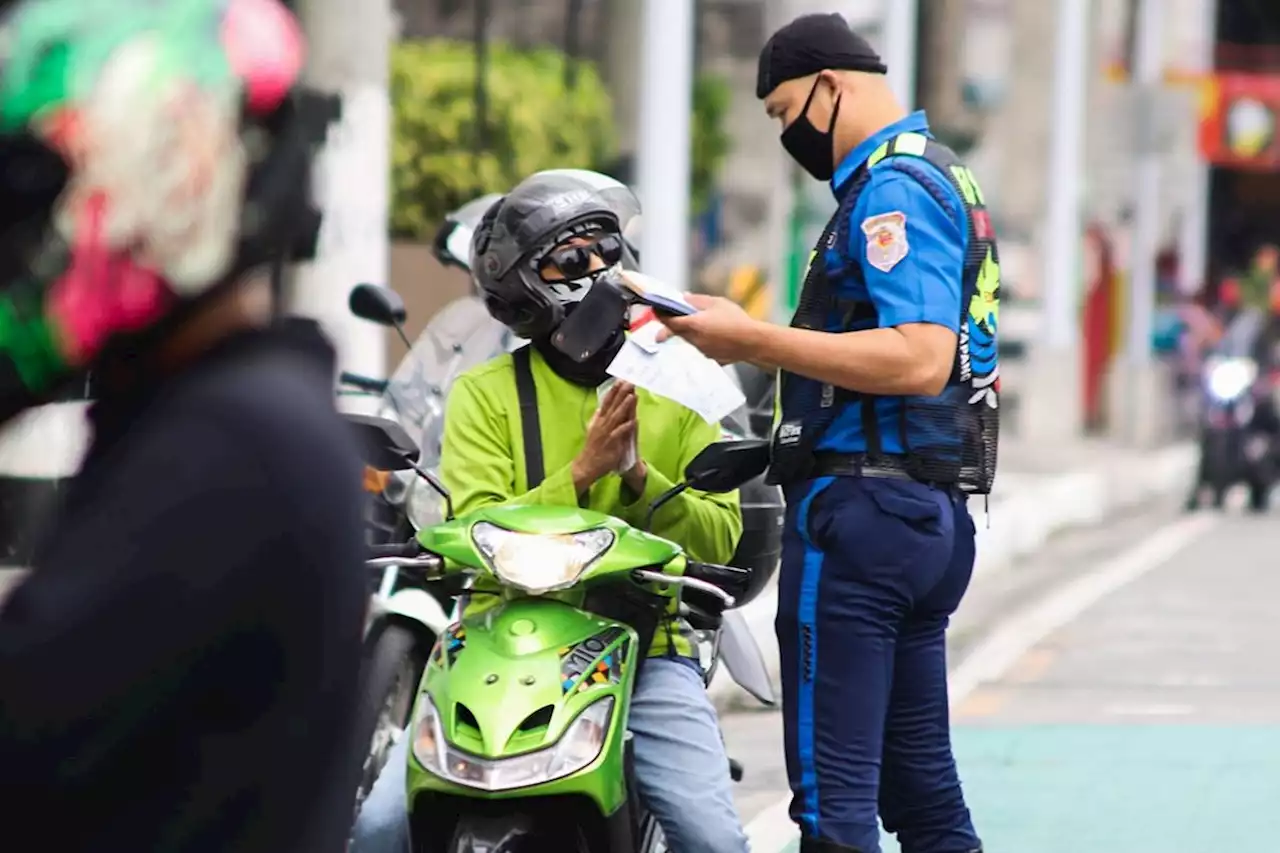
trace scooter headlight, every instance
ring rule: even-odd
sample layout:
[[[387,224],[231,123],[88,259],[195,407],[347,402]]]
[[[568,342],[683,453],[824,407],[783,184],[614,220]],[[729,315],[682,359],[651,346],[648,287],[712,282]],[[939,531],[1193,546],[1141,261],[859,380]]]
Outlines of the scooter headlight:
[[[615,538],[613,532],[604,527],[571,534],[531,534],[512,531],[487,522],[477,522],[471,532],[473,543],[492,572],[504,583],[533,595],[564,589],[575,584],[588,567],[611,547]]]
[[[1236,399],[1251,387],[1257,378],[1257,365],[1251,358],[1229,358],[1208,365],[1207,378],[1208,391],[1215,399],[1226,402]]]
[[[614,697],[608,696],[589,705],[569,726],[560,740],[553,746],[533,752],[507,758],[485,759],[462,752],[446,742],[437,709],[429,696],[425,693],[420,696],[414,729],[413,754],[422,767],[435,776],[469,787],[487,791],[503,791],[540,784],[568,776],[588,766],[600,755],[607,737],[614,709]]]

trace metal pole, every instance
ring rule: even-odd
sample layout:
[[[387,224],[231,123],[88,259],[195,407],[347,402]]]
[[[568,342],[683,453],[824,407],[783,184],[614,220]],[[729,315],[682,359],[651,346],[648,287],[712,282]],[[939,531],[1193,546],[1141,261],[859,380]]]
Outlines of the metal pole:
[[[1062,351],[1078,346],[1079,255],[1081,248],[1081,204],[1083,193],[1084,120],[1088,45],[1088,3],[1083,0],[1059,0],[1054,89],[1054,97],[1047,196],[1049,200],[1044,238],[1044,341],[1049,350]]]
[[[1184,288],[1194,291],[1205,285],[1208,262],[1208,216],[1210,185],[1210,168],[1198,155],[1189,177],[1187,214],[1182,221],[1180,264]],[[1197,54],[1192,61],[1196,72],[1208,76],[1214,73],[1217,23],[1217,0],[1199,0],[1201,25],[1196,30],[1199,39]]]
[[[390,151],[389,46],[395,29],[391,0],[301,0],[300,15],[310,45],[306,77],[314,87],[341,96],[342,119],[330,127],[325,143],[317,157],[314,175],[316,198],[324,213],[315,260],[298,266],[290,297],[290,310],[319,319],[335,342],[342,368],[374,377],[386,375],[386,333],[381,327],[352,317],[346,307],[350,288],[359,283],[387,284]]]
[[[1163,71],[1165,0],[1140,0],[1136,20],[1133,83],[1141,107],[1138,112],[1136,129],[1137,145],[1135,168],[1133,233],[1131,251],[1130,290],[1130,321],[1126,355],[1130,366],[1143,367],[1152,361],[1152,338],[1155,295],[1155,260],[1158,250],[1161,209],[1158,99]]]
[[[647,273],[680,290],[688,290],[691,155],[690,142],[693,78],[694,0],[643,0],[641,78],[637,157],[637,182],[643,209],[644,223],[640,239],[643,263]]]
[[[884,0],[883,41],[882,57],[888,68],[888,82],[903,107],[909,110],[914,109],[917,71],[918,13],[918,0]]]

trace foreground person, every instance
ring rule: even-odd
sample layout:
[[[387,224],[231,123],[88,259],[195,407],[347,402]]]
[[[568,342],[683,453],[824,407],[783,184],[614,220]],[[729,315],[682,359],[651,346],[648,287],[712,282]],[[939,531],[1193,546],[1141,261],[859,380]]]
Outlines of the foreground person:
[[[0,609],[0,817],[14,847],[56,851],[203,851],[336,853],[346,846],[357,763],[350,743],[365,604],[358,459],[332,404],[333,349],[313,325],[271,326],[270,289],[244,275],[297,243],[295,226],[316,221],[306,191],[310,157],[305,123],[284,98],[295,82],[303,47],[295,21],[275,0],[83,0],[29,0],[5,8],[6,61],[0,74],[0,191],[5,194],[0,250],[7,285],[0,297],[0,409],[6,418],[93,372],[98,399],[91,409],[92,443],[58,518],[36,553],[32,572]]]

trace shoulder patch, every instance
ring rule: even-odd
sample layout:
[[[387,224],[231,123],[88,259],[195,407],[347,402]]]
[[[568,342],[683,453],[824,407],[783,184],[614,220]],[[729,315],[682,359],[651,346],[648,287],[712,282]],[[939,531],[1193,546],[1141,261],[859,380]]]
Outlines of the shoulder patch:
[[[866,259],[871,266],[885,273],[890,272],[909,252],[909,247],[906,230],[906,213],[894,211],[869,217],[862,222],[861,228],[867,240]]]

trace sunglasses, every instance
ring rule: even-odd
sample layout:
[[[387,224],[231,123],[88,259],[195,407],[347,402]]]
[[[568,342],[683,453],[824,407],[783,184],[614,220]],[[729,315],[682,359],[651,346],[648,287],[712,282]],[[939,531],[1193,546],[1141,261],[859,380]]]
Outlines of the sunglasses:
[[[589,244],[568,247],[551,251],[542,259],[539,267],[541,271],[554,266],[566,281],[581,278],[589,274],[591,270],[591,259],[593,255],[599,257],[606,266],[614,266],[621,261],[623,254],[623,241],[618,235],[605,235]]]

